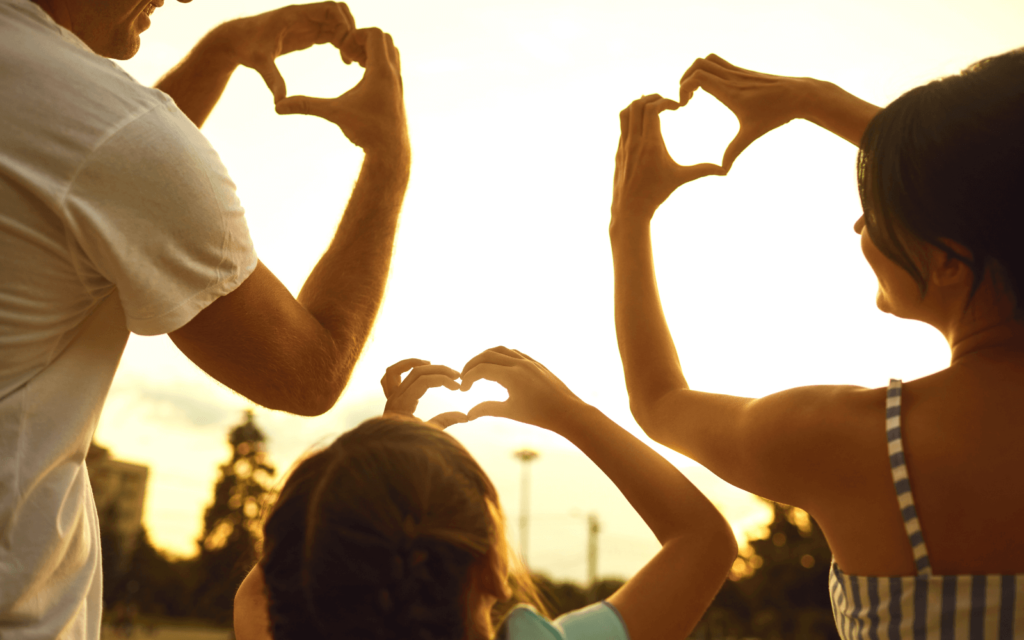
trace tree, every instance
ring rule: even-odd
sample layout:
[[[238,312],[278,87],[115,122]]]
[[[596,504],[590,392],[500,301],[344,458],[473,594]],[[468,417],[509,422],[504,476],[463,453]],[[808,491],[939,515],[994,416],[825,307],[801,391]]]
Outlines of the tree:
[[[195,595],[194,614],[224,624],[231,624],[233,600],[239,584],[258,559],[261,539],[260,524],[261,513],[272,497],[271,482],[276,470],[267,461],[264,435],[254,423],[252,412],[247,410],[244,423],[230,430],[228,439],[232,452],[230,461],[220,466],[219,478],[215,486],[213,504],[205,510],[204,531],[199,541],[200,551],[197,561],[199,584]]]
[[[754,636],[768,640],[784,638],[799,640],[830,640],[839,637],[834,625],[828,591],[828,575],[831,562],[831,552],[821,530],[805,511],[786,505],[772,502],[774,517],[764,538],[750,541],[749,552],[738,558],[734,568],[734,575],[723,587],[693,634],[695,638],[710,638]]]

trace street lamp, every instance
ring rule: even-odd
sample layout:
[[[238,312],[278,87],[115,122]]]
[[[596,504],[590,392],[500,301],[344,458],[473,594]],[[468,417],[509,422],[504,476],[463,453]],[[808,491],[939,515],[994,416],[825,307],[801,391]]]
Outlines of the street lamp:
[[[530,463],[539,456],[538,452],[525,448],[514,452],[513,456],[521,462],[521,484],[520,507],[520,552],[524,565],[528,565],[527,555],[528,553],[530,478]]]

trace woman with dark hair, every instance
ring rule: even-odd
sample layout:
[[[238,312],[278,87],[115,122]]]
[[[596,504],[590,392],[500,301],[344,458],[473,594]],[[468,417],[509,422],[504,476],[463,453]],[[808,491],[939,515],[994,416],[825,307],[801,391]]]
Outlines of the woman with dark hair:
[[[975,63],[961,73],[911,90],[881,110],[830,84],[811,79],[770,76],[735,67],[715,55],[696,61],[681,79],[680,98],[684,104],[699,86],[735,112],[741,129],[722,160],[726,171],[742,150],[761,135],[795,118],[806,118],[860,146],[857,168],[863,215],[854,225],[865,257],[878,278],[877,306],[886,313],[931,324],[947,338],[953,355],[948,369],[906,384],[894,379],[886,389],[822,386],[793,389],[758,399],[731,397],[689,389],[660,305],[652,260],[650,222],[658,206],[680,185],[696,176],[694,168],[678,167],[666,152],[659,128],[659,113],[682,104],[656,96],[645,96],[623,111],[610,231],[615,267],[615,309],[618,338],[633,414],[650,437],[700,462],[728,482],[771,499],[804,508],[818,521],[834,553],[830,586],[836,622],[843,638],[1009,638],[1024,635],[1024,477],[1017,466],[1024,447],[1024,174],[1024,49]]]
[[[418,360],[406,360],[391,367],[381,382],[388,400],[384,416],[363,423],[299,464],[291,474],[265,523],[264,556],[241,585],[235,600],[235,633],[238,640],[314,640],[331,638],[369,640],[583,640],[642,640],[688,636],[724,581],[737,553],[731,528],[709,501],[662,457],[574,395],[544,367],[519,352],[500,347],[478,355],[460,372]],[[617,484],[663,545],[662,551],[608,600],[548,621],[528,575],[507,545],[503,515],[495,488],[473,457],[440,426],[483,416],[501,416],[545,428],[570,439]],[[412,416],[421,395],[432,386],[467,390],[480,378],[499,382],[510,392],[507,401],[481,403],[467,415],[443,414],[438,423],[423,423]],[[520,601],[495,630],[492,619],[493,606],[514,596]]]

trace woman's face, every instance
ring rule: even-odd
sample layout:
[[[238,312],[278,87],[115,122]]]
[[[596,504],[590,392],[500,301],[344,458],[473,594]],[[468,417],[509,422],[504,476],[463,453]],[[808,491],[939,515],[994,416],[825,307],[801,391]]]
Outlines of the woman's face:
[[[896,263],[884,255],[873,242],[867,229],[864,215],[855,222],[854,231],[860,235],[862,252],[875,274],[878,281],[878,291],[876,297],[876,305],[882,311],[903,318],[918,318],[922,299],[919,287],[910,274]]]

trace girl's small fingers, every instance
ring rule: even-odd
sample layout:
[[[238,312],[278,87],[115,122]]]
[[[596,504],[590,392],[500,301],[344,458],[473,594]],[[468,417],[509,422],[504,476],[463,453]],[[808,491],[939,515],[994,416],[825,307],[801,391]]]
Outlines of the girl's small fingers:
[[[423,375],[419,377],[411,384],[403,390],[399,390],[399,396],[409,395],[417,400],[423,396],[429,389],[443,386],[451,390],[460,390],[460,384],[448,376],[441,374],[435,374],[433,375]]]
[[[492,417],[508,417],[508,401],[488,401],[477,405],[468,412],[467,417],[469,421],[475,420],[481,417],[491,416]]]
[[[418,366],[429,365],[429,361],[414,358],[400,361],[387,368],[385,374],[380,381],[386,397],[390,397],[394,390],[398,388],[401,383],[401,378],[402,374]]]
[[[444,429],[455,424],[464,423],[470,421],[467,415],[461,412],[454,411],[440,414],[430,419],[428,422],[438,426],[442,429]]]
[[[454,381],[460,377],[459,372],[443,365],[427,365],[415,367],[405,378],[395,391],[395,395],[409,394],[410,390],[421,378],[439,376],[451,382],[457,388],[459,384]],[[424,387],[419,393],[420,397],[426,390]]]
[[[498,364],[506,366],[513,366],[519,358],[514,351],[502,346],[499,346],[485,351],[479,354],[466,363],[462,370],[464,374],[472,368],[482,363]]]

